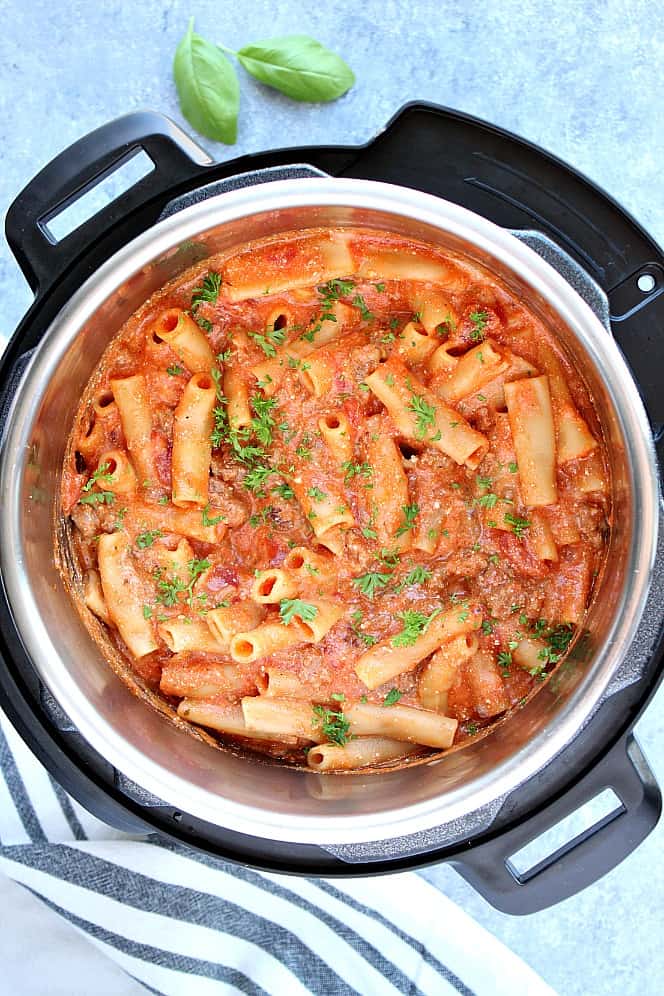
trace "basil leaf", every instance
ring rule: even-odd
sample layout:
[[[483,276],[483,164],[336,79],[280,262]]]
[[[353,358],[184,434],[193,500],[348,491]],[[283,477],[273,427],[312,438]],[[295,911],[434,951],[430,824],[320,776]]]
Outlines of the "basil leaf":
[[[235,144],[237,136],[237,121],[239,109],[239,84],[234,67],[218,47],[208,42],[193,31],[194,18],[189,23],[187,32],[179,44],[174,58],[173,73],[183,115],[196,130],[209,138],[229,144]]]
[[[275,88],[294,100],[313,102],[331,101],[343,95],[355,82],[355,75],[342,58],[311,37],[304,35],[293,35],[256,42],[245,46],[236,53],[238,59],[247,71],[261,82]]]

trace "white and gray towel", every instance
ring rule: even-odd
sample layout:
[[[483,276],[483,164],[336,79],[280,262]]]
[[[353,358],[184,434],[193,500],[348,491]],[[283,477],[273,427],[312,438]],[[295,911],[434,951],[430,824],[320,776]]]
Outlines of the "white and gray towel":
[[[140,840],[113,830],[86,812],[57,785],[0,713],[0,872],[22,885],[81,932],[101,951],[149,991],[170,996],[226,996],[239,993],[255,996],[328,996],[416,994],[478,996],[552,996],[553,991],[520,959],[416,873],[348,880],[306,879],[259,872],[150,837]],[[85,996],[96,991],[93,971],[86,965],[71,967],[71,996]],[[4,938],[12,928],[11,910],[0,910]],[[47,927],[35,939],[41,949],[49,943]],[[44,988],[25,989],[30,992],[48,992],[48,979]]]

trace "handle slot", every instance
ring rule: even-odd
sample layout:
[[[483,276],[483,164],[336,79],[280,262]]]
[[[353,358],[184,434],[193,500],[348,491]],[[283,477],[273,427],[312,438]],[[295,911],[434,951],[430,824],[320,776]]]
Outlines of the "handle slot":
[[[49,163],[23,190],[9,208],[6,218],[7,241],[33,291],[44,294],[85,253],[103,239],[110,254],[115,246],[108,234],[122,227],[141,231],[155,220],[168,195],[200,180],[211,161],[205,152],[168,118],[153,112],[136,112],[106,124],[80,139]],[[140,165],[132,162],[142,153],[153,168],[121,189],[116,178],[118,169]],[[85,200],[81,213],[90,207],[84,195],[93,190],[95,198],[100,196],[95,188],[109,178],[114,195],[85,218],[79,211],[79,201]],[[77,213],[67,217],[69,208],[74,205]],[[56,220],[64,214],[63,225],[60,229]]]
[[[138,149],[111,166],[107,171],[91,181],[77,193],[72,195],[45,215],[38,219],[39,228],[50,242],[54,245],[60,242],[96,215],[107,206],[155,170],[155,163],[143,149]]]
[[[607,788],[569,815],[556,823],[543,833],[535,837],[505,860],[505,865],[517,883],[523,884],[536,876],[627,811],[623,802],[613,789]]]

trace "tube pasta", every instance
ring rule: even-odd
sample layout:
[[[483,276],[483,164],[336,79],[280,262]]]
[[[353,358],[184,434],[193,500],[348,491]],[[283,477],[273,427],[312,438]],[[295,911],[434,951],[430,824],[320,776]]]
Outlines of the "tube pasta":
[[[431,373],[435,375],[443,373],[449,373],[455,370],[459,362],[459,358],[451,354],[450,350],[455,347],[453,342],[447,342],[439,345],[429,360],[428,367]]]
[[[298,625],[307,643],[319,643],[342,616],[345,610],[345,606],[339,605],[327,600],[319,599],[307,600],[317,610],[314,618],[305,620],[298,617]]]
[[[189,652],[222,653],[223,647],[217,642],[206,622],[194,620],[189,617],[173,618],[159,625],[157,629],[159,635],[169,649],[175,653]]]
[[[175,577],[186,585],[190,581],[188,565],[194,557],[194,550],[186,537],[179,540],[174,550],[163,544],[154,545],[154,554],[158,560],[160,569],[165,572],[171,577]]]
[[[163,665],[159,687],[164,694],[172,696],[199,699],[211,698],[222,695],[240,696],[252,692],[253,681],[235,664],[212,659],[192,661],[190,654],[176,654]]]
[[[598,442],[592,434],[573,402],[565,377],[562,366],[553,352],[549,351],[546,358],[546,367],[549,380],[557,438],[556,461],[560,464],[586,456],[598,446]]]
[[[556,453],[554,427],[548,377],[542,376],[514,381],[505,385],[505,395],[517,460],[519,479],[524,502],[531,507],[551,505],[557,503],[556,464]]]
[[[547,651],[546,644],[542,641],[530,638],[526,638],[521,640],[518,645],[512,652],[512,660],[518,667],[536,674],[540,672],[547,655]]]
[[[96,418],[104,420],[119,418],[119,410],[114,398],[113,392],[108,390],[102,390],[94,397],[93,406]]]
[[[210,728],[227,735],[262,741],[273,741],[277,739],[286,746],[299,746],[300,738],[286,736],[274,731],[261,731],[249,729],[245,722],[242,708],[238,706],[222,704],[212,701],[196,700],[185,698],[178,706],[178,715],[185,720]]]
[[[286,556],[283,563],[285,569],[299,580],[314,580],[317,584],[324,583],[336,577],[336,566],[332,557],[311,550],[307,547],[294,547]]]
[[[135,493],[137,484],[136,477],[132,464],[125,452],[118,449],[104,451],[99,458],[97,470],[101,472],[101,468],[106,467],[107,471],[103,476],[98,486],[103,486],[103,490],[109,491],[118,496],[130,496]]]
[[[457,605],[433,618],[410,646],[394,645],[395,634],[381,641],[360,656],[355,665],[355,672],[364,685],[372,690],[403,673],[412,669],[451,638],[475,631],[481,625],[482,611],[478,605],[472,605],[463,609]]]
[[[222,606],[209,610],[205,618],[207,624],[218,643],[228,650],[232,638],[238,633],[255,629],[265,617],[265,608],[250,601],[241,601],[228,606]]]
[[[452,745],[458,724],[457,720],[432,712],[408,706],[395,705],[387,708],[381,705],[356,703],[344,709],[344,715],[350,724],[350,733],[354,736],[380,736],[446,750]]]
[[[412,302],[414,312],[418,315],[421,323],[430,335],[436,334],[442,325],[446,333],[451,334],[456,328],[458,321],[458,313],[451,303],[449,297],[434,288],[427,288],[418,292]]]
[[[359,276],[372,278],[378,276],[386,280],[395,280],[440,283],[447,284],[457,268],[445,260],[436,260],[424,255],[419,255],[416,249],[406,251],[395,248],[365,249],[358,270]]]
[[[506,382],[537,376],[538,371],[528,360],[505,349],[503,353],[508,363],[507,369],[499,374],[498,376],[481,387],[481,398],[471,398],[467,396],[464,400],[464,410],[468,412],[470,402],[473,402],[472,408],[478,407],[480,403],[490,406],[497,412],[505,412],[506,404],[504,387]]]
[[[223,380],[224,393],[227,399],[227,414],[230,428],[237,431],[248,428],[252,421],[252,415],[249,403],[249,392],[247,383],[240,368],[231,366],[225,368]]]
[[[449,407],[409,373],[408,369],[397,359],[391,358],[365,379],[371,390],[385,406],[399,431],[410,440],[432,446],[445,453],[458,463],[475,470],[488,450],[488,442],[485,436],[473,429],[455,409]],[[418,414],[421,409],[425,415]]]
[[[347,244],[347,238],[343,233],[333,232],[328,235],[298,235],[287,241],[281,237],[277,252],[273,240],[253,248],[251,252],[240,253],[227,261],[223,270],[223,292],[230,301],[241,301],[251,298],[260,298],[263,294],[281,293],[297,288],[320,284],[353,273],[353,262]]]
[[[303,687],[303,683],[296,673],[274,666],[266,666],[257,678],[258,694],[270,697],[304,699],[308,700],[312,698],[309,691]]]
[[[137,471],[142,487],[149,487],[155,476],[151,443],[152,421],[145,378],[141,373],[130,377],[111,380],[111,385],[116,403],[118,407],[123,431],[132,462]]]
[[[342,746],[331,744],[321,744],[311,747],[307,754],[307,766],[313,770],[320,772],[328,771],[351,770],[405,758],[417,751],[418,745],[402,741],[388,739],[384,737],[360,737]]]
[[[95,570],[89,570],[85,573],[84,580],[84,601],[87,608],[106,624],[110,626],[114,625],[110,615],[104,597],[99,572]]]
[[[409,505],[409,495],[408,482],[403,466],[402,457],[395,441],[391,436],[384,417],[376,416],[367,423],[369,431],[366,447],[367,461],[373,469],[373,489],[371,493],[373,527],[382,546],[392,549],[405,550],[411,545],[411,531],[399,531],[404,523],[404,508]]]
[[[350,424],[345,414],[341,412],[332,412],[321,416],[318,421],[318,426],[323,439],[339,464],[350,461],[353,455],[353,443]]]
[[[151,622],[144,618],[142,607],[146,600],[140,580],[131,563],[126,536],[122,531],[109,534],[105,533],[100,536],[97,547],[100,574],[103,593],[109,615],[115,624],[128,648],[135,657],[140,658],[158,649]]]
[[[251,372],[258,382],[266,396],[272,397],[280,387],[289,368],[300,369],[305,359],[315,352],[317,348],[341,338],[347,325],[351,324],[354,319],[353,309],[336,300],[329,312],[330,318],[321,321],[317,327],[311,329],[315,340],[311,342],[301,337],[285,345],[275,357],[268,358],[253,366]]]
[[[447,712],[447,694],[455,680],[462,664],[476,653],[479,643],[476,633],[466,633],[447,642],[435,653],[420,675],[418,681],[418,698],[424,708],[443,713]]]
[[[250,663],[293,645],[307,642],[306,634],[295,621],[286,626],[280,622],[265,622],[249,631],[235,633],[230,642],[230,654],[233,660],[239,663]]]
[[[173,533],[203,542],[215,544],[221,541],[227,529],[225,523],[221,522],[211,526],[204,526],[201,511],[197,509],[181,509],[171,506],[139,504],[134,506],[132,510],[138,523],[153,529],[160,529],[165,532]]]
[[[301,366],[298,371],[299,379],[307,391],[315,397],[319,398],[329,394],[333,386],[335,373],[330,354],[327,348],[323,347],[314,354],[310,354],[305,365]]]
[[[454,403],[480,390],[497,376],[505,372],[508,368],[509,363],[498,346],[488,339],[471,349],[460,358],[448,379],[439,384],[436,392],[444,399]]]
[[[355,520],[342,491],[331,478],[321,482],[322,488],[313,482],[318,475],[308,468],[301,470],[291,481],[291,486],[306,518],[307,518],[319,542],[328,545],[328,540],[332,539],[330,533],[338,526],[352,527]],[[340,552],[338,548],[329,547],[336,553]]]
[[[536,556],[540,561],[557,562],[559,558],[556,543],[546,514],[541,509],[533,509],[529,514],[531,524],[529,532],[530,541]]]
[[[297,594],[299,587],[298,583],[285,570],[278,568],[269,568],[258,573],[251,586],[250,597],[258,604],[277,604],[283,599],[289,598]]]
[[[425,364],[439,346],[440,342],[433,332],[429,332],[425,327],[414,322],[409,322],[404,326],[394,352],[408,365]]]
[[[241,702],[246,728],[253,732],[273,735],[277,739],[287,736],[313,741],[322,739],[319,727],[311,703],[287,698],[272,698],[265,695],[255,697],[244,697]]]
[[[190,315],[177,308],[170,308],[160,313],[148,329],[149,334],[167,343],[191,373],[209,373],[215,364],[215,358],[206,335]]]
[[[208,485],[211,456],[211,434],[214,424],[213,411],[216,401],[216,391],[214,382],[210,374],[199,373],[192,376],[175,411],[173,433],[172,470],[173,504],[184,509],[195,507],[202,509],[208,504]]]

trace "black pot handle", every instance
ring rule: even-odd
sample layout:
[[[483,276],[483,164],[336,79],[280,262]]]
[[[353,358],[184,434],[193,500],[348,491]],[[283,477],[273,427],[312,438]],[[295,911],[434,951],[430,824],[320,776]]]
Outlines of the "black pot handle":
[[[494,907],[509,914],[522,915],[537,912],[570,897],[596,881],[615,867],[645,839],[659,821],[662,803],[659,787],[636,739],[631,733],[625,740],[620,740],[597,766],[575,784],[573,788],[542,811],[494,839],[474,847],[453,863],[462,876]],[[613,789],[621,804],[613,811],[523,874],[517,872],[510,860],[514,854],[565,818],[606,789]]]
[[[118,221],[169,191],[176,185],[202,173],[212,160],[190,137],[165,116],[152,111],[141,111],[124,116],[106,124],[77,141],[54,159],[28,184],[10,206],[6,219],[6,239],[31,288],[37,293],[62,275],[80,254]],[[154,169],[60,241],[56,242],[46,228],[48,221],[141,150],[153,161]]]

